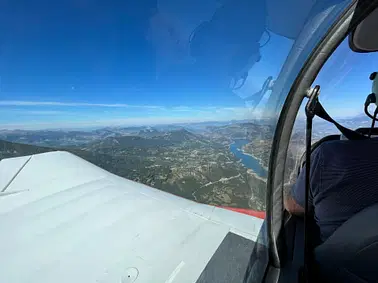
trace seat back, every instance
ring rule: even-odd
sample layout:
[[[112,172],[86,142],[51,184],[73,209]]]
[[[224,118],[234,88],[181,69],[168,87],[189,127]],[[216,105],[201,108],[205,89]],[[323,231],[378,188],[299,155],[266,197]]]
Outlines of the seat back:
[[[354,282],[358,283],[369,282],[378,282],[378,203],[361,211],[340,226],[324,243],[317,247],[314,251],[315,260],[320,272],[321,277],[325,279],[329,282]]]

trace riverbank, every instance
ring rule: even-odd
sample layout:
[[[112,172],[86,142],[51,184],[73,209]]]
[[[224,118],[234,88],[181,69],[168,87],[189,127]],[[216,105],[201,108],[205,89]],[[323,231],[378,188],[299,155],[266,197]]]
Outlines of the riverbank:
[[[233,142],[229,147],[230,150],[236,158],[240,160],[240,161],[247,169],[251,169],[257,176],[262,178],[263,181],[267,176],[268,168],[266,168],[262,164],[262,160],[258,158],[256,158],[253,154],[247,153],[243,150],[244,146],[250,142],[249,140],[239,139]]]
[[[251,169],[247,169],[247,173],[251,175],[255,178],[261,181],[266,182],[267,182],[267,178],[264,178],[260,176],[255,172]]]
[[[263,163],[262,159],[257,157],[250,153],[245,152],[245,151],[242,147],[241,152],[245,155],[247,155],[253,158],[258,161],[259,165],[265,170],[268,171],[268,167],[265,167],[263,164]]]

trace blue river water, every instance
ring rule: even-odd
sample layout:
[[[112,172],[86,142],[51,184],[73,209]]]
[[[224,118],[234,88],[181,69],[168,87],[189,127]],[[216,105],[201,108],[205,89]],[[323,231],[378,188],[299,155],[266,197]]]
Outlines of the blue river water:
[[[241,160],[241,161],[247,168],[252,169],[255,173],[261,177],[266,178],[267,176],[267,171],[260,165],[259,161],[250,155],[247,155],[242,152],[242,148],[246,143],[247,145],[248,141],[243,139],[236,139],[230,146],[230,151],[234,154],[237,159]]]

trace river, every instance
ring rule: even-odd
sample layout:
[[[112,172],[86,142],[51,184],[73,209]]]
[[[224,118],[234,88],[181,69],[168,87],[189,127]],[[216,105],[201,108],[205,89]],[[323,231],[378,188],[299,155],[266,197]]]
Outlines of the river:
[[[230,146],[230,151],[234,154],[236,158],[241,160],[244,165],[248,168],[253,170],[258,176],[265,178],[267,177],[267,172],[261,165],[257,159],[250,155],[245,154],[242,152],[242,148],[246,143],[247,145],[248,141],[243,139],[236,139]]]

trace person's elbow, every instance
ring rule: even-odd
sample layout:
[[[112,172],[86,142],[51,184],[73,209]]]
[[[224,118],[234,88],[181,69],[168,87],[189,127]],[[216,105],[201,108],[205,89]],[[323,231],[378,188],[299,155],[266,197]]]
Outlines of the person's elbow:
[[[287,211],[292,214],[297,215],[303,215],[304,213],[304,208],[295,201],[295,199],[291,196],[286,196],[284,199],[284,206]]]

